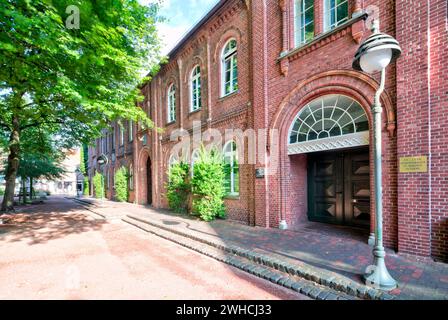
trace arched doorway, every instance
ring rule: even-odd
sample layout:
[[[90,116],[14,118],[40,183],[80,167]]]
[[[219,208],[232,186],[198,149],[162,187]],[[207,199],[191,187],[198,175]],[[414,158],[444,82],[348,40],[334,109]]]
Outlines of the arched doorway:
[[[148,205],[152,205],[153,204],[152,191],[152,165],[150,157],[148,157],[146,164],[146,170],[147,178],[146,176],[147,188],[147,203]]]
[[[314,100],[301,109],[294,120],[289,131],[288,151],[293,179],[306,179],[306,186],[307,219],[312,221],[360,227],[370,227],[371,198],[370,183],[369,128],[368,117],[361,105],[350,97],[343,95],[327,95]]]

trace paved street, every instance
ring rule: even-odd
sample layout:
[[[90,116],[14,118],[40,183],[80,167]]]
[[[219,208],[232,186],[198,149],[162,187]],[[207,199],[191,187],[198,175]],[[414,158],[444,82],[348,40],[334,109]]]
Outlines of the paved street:
[[[147,233],[117,220],[107,221],[98,219],[90,212],[71,201],[61,198],[53,198],[44,205],[33,206],[14,216],[8,216],[5,220],[9,225],[0,226],[0,299],[307,299],[306,297],[250,275],[234,268]]]
[[[348,228],[340,228],[325,224],[307,223],[299,230],[280,231],[275,229],[254,228],[226,220],[219,220],[207,223],[190,216],[176,215],[166,210],[158,210],[126,203],[119,203],[111,201],[100,201],[89,198],[81,200],[91,205],[86,205],[93,211],[109,219],[113,219],[127,215],[138,218],[144,221],[196,238],[226,246],[233,245],[281,261],[291,263],[298,266],[301,272],[310,272],[319,278],[336,277],[340,280],[340,285],[349,280],[356,285],[363,285],[362,275],[372,260],[372,249],[367,244],[368,234],[362,234],[359,230]],[[423,258],[395,253],[391,250],[387,250],[388,254],[386,259],[389,270],[400,286],[390,293],[398,299],[448,299],[448,265],[444,263],[439,263]]]

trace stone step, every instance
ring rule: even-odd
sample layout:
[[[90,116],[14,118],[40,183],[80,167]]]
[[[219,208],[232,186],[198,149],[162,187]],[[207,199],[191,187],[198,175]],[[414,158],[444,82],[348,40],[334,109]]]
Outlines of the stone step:
[[[313,299],[322,300],[352,300],[357,298],[325,286],[320,285],[312,281],[277,270],[275,268],[264,265],[239,255],[192,239],[179,234],[137,219],[128,216],[122,219],[125,222],[145,231],[207,256],[232,266],[278,285],[282,286],[307,296]]]
[[[248,259],[260,265],[266,266],[293,276],[298,276],[306,280],[312,281],[319,285],[322,285],[335,290],[361,299],[374,300],[391,300],[395,297],[378,289],[368,287],[336,273],[304,263],[303,261],[297,261],[291,262],[291,260],[278,258],[262,250],[257,249],[257,252],[239,247],[239,246],[228,241],[224,242],[202,235],[198,235],[193,231],[185,232],[180,228],[165,225],[150,217],[141,218],[131,214],[125,218],[141,222],[152,226],[202,243],[216,248],[223,251]]]

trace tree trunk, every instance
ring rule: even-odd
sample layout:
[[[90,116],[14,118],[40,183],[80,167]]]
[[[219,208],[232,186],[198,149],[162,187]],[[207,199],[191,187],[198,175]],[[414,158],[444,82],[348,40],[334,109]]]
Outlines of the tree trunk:
[[[9,153],[7,165],[5,175],[5,192],[1,208],[1,211],[6,211],[13,210],[14,201],[15,183],[17,175],[19,165],[20,149],[20,128],[19,121],[18,117],[14,117],[13,122],[13,129],[11,132],[9,142]]]
[[[34,198],[33,191],[33,178],[30,178],[30,199],[32,202]]]
[[[22,183],[23,202],[24,205],[28,204],[27,203],[27,193],[26,182],[26,178],[22,177],[21,179]]]

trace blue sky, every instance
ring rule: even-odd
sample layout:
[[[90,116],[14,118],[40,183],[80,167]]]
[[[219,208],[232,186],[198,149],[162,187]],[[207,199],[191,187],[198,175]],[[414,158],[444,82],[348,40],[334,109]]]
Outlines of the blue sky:
[[[167,54],[198,21],[220,0],[162,0],[161,15],[167,19],[165,22],[159,25],[159,36],[161,37],[163,44],[162,54]],[[143,4],[155,1],[153,0],[139,0]]]

